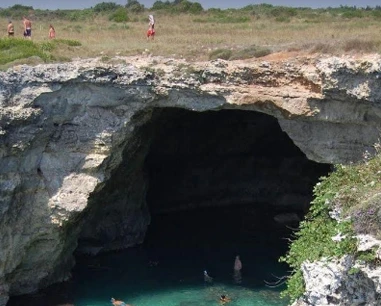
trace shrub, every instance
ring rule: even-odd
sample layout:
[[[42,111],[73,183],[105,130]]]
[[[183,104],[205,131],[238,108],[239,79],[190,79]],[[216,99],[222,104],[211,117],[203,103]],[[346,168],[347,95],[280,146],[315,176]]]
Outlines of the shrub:
[[[0,10],[0,16],[7,18],[17,18],[21,19],[23,16],[27,16],[34,10],[32,6],[26,6],[17,4],[13,6],[3,10]]]
[[[186,0],[176,0],[172,2],[167,1],[163,2],[163,1],[155,1],[152,7],[152,10],[167,10],[168,12],[175,13],[186,13],[197,14],[203,11],[203,8],[201,4],[197,2],[193,2]]]
[[[280,6],[278,7],[274,7],[270,10],[270,14],[274,17],[282,17],[280,16],[287,17],[292,17],[297,15],[298,11],[296,8],[286,7]]]
[[[349,10],[342,13],[342,17],[347,18],[360,18],[364,17],[363,12],[359,10]]]
[[[165,10],[170,8],[171,7],[171,3],[168,1],[164,2],[162,1],[155,1],[152,6],[152,10]]]
[[[249,47],[238,51],[233,54],[229,59],[232,60],[245,59],[252,58],[256,57],[254,58],[265,56],[272,53],[270,49],[257,46],[254,45]]]
[[[193,2],[190,7],[189,9],[189,13],[196,14],[203,12],[203,8],[201,4],[197,2]]]
[[[86,9],[82,10],[77,10],[73,11],[69,14],[68,19],[71,21],[81,21],[85,19],[89,19],[93,17],[93,11],[90,9]]]
[[[275,20],[275,21],[280,22],[288,23],[292,21],[291,20],[289,17],[282,16],[278,16],[280,17],[276,17]]]
[[[93,9],[95,13],[108,12],[113,11],[122,6],[120,5],[119,5],[114,2],[103,2],[96,4]]]
[[[134,13],[139,13],[144,11],[144,5],[140,4],[137,0],[128,0],[127,5],[126,3],[126,8],[130,11]]]
[[[183,13],[198,13],[202,11],[203,11],[203,9],[200,3],[193,3],[189,1],[185,0],[181,0],[175,7],[175,11],[177,11]]]
[[[372,10],[371,13],[372,16],[377,19],[381,19],[381,9],[377,10]]]
[[[123,8],[119,8],[111,15],[110,15],[109,19],[110,21],[119,22],[127,22],[129,21],[129,17],[127,13],[127,10]]]
[[[209,53],[209,60],[221,59],[228,60],[232,54],[232,51],[228,49],[218,49]]]
[[[54,50],[55,46],[53,42],[47,41],[49,42],[42,42],[40,45],[40,47],[41,51],[46,52],[52,52]]]

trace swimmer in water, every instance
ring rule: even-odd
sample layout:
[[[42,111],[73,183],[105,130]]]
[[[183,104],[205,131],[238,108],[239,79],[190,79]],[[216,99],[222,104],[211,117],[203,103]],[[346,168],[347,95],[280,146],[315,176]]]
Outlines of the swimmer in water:
[[[223,294],[222,296],[221,294],[219,301],[220,299],[220,304],[223,305],[231,301],[231,300],[230,298]]]
[[[208,283],[212,283],[213,282],[213,278],[209,276],[206,270],[204,272],[204,282]]]
[[[128,304],[127,304],[124,302],[120,300],[115,300],[114,298],[110,298],[112,299],[110,300],[113,306],[132,306]]]
[[[234,282],[238,284],[242,282],[242,274],[241,276],[242,263],[238,254],[235,258],[234,266],[234,270],[233,275]]]

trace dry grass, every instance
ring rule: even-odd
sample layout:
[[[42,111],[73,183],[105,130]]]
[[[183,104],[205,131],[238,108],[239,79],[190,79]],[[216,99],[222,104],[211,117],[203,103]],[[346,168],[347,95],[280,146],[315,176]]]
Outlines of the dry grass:
[[[342,19],[320,20],[311,22],[301,19],[292,19],[288,22],[278,22],[274,19],[261,18],[257,20],[253,15],[248,22],[222,23],[205,22],[208,16],[174,15],[156,15],[156,36],[154,41],[147,41],[145,35],[147,27],[146,13],[133,17],[138,21],[121,24],[111,22],[106,18],[97,17],[92,22],[72,22],[59,20],[53,21],[58,38],[78,40],[82,43],[82,47],[75,47],[54,51],[57,58],[92,57],[96,56],[135,55],[149,52],[151,54],[178,58],[183,57],[189,60],[208,60],[210,52],[220,49],[232,50],[233,55],[237,51],[254,46],[268,49],[273,52],[293,50],[307,52],[317,52],[337,54],[347,53],[376,52],[381,52],[381,37],[379,33],[381,26],[381,21],[374,19]],[[48,28],[50,21],[35,21],[33,25],[33,40],[39,42],[47,40]],[[16,35],[21,37],[22,33],[21,21],[15,21]],[[0,20],[0,24],[6,24],[6,19]]]

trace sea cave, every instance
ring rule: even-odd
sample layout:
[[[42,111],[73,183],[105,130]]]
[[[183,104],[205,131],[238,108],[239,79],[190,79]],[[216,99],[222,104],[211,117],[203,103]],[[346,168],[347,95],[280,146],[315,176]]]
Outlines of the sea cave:
[[[30,305],[41,305],[47,300],[49,305],[71,304],[80,305],[102,305],[109,296],[118,295],[126,299],[133,296],[133,305],[145,305],[139,298],[146,292],[158,292],[181,286],[193,290],[195,286],[205,286],[202,272],[206,271],[213,279],[213,285],[208,285],[208,293],[201,300],[177,296],[180,305],[208,305],[221,291],[245,300],[237,288],[261,292],[266,282],[276,282],[278,276],[288,274],[288,268],[278,262],[279,257],[285,254],[292,234],[308,210],[314,185],[331,170],[331,165],[318,163],[307,159],[305,155],[281,129],[276,118],[260,112],[236,110],[227,110],[195,112],[178,108],[155,108],[151,114],[151,120],[135,129],[132,137],[123,151],[122,162],[113,172],[102,189],[92,194],[87,208],[78,219],[78,246],[75,252],[76,260],[72,279],[63,284],[53,285],[39,295],[15,297],[9,301],[11,306],[20,305],[26,301]],[[243,263],[242,280],[237,284],[232,277],[233,262],[236,255],[240,256]],[[277,296],[263,296],[264,301],[274,299],[274,305],[280,305]],[[164,305],[170,303],[163,297],[164,302],[156,305]]]

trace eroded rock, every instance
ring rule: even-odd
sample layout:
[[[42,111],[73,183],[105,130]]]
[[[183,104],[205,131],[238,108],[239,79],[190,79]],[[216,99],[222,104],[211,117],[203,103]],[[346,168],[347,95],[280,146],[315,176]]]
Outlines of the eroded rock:
[[[145,154],[150,141],[144,142],[144,125],[151,120],[153,108],[176,107],[198,112],[210,110],[237,109],[266,113],[276,118],[281,127],[309,159],[322,163],[346,163],[359,160],[365,151],[373,152],[373,145],[379,138],[381,89],[379,75],[381,58],[371,57],[358,60],[346,58],[304,58],[275,62],[250,61],[246,62],[231,62],[219,61],[189,64],[184,62],[159,58],[122,58],[126,64],[110,65],[94,59],[58,64],[41,65],[34,67],[18,66],[0,74],[0,233],[0,305],[5,305],[8,296],[32,292],[51,283],[67,279],[73,264],[72,254],[76,247],[79,233],[84,237],[92,227],[110,239],[100,248],[111,249],[124,248],[141,242],[149,222],[149,215],[145,201],[146,183],[139,158]],[[94,194],[100,195],[106,208],[110,202],[118,204],[109,208],[109,219],[98,226],[90,227],[87,212],[99,213],[92,203]],[[111,192],[102,198],[102,191],[112,178],[116,186],[124,186],[123,192]],[[126,175],[113,176],[123,159],[131,160],[122,170]],[[306,273],[315,273],[311,266],[305,266]],[[114,207],[124,207],[122,214]],[[124,240],[115,238],[123,235]]]

